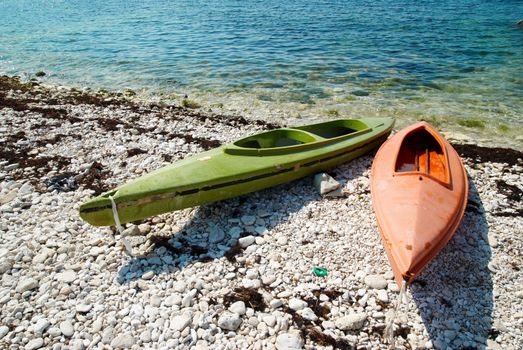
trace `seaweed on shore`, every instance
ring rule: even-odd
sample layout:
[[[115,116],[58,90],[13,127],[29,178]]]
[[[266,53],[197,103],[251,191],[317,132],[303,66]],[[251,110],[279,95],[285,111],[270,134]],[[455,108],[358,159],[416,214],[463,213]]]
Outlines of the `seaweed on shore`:
[[[217,140],[215,140],[199,137],[193,136],[189,134],[173,133],[168,134],[169,139],[178,138],[183,139],[188,143],[197,144],[201,146],[204,150],[207,150],[221,146],[221,142]]]
[[[496,181],[496,185],[499,193],[503,194],[507,199],[511,201],[520,202],[522,198],[523,191],[518,188],[520,187],[513,185],[511,185],[500,179],[499,179],[497,180]]]
[[[94,195],[99,195],[102,193],[106,192],[110,189],[104,181],[108,179],[112,174],[112,172],[108,170],[105,170],[102,164],[98,162],[93,162],[89,168],[82,174],[78,175],[75,179],[78,185],[81,185],[86,188],[90,189],[94,191]]]
[[[462,157],[469,158],[475,161],[484,163],[485,162],[506,163],[511,166],[522,163],[523,157],[523,152],[508,148],[490,147],[485,147],[472,144],[460,144],[454,143],[453,146],[460,155]]]
[[[243,301],[247,306],[257,311],[263,311],[268,307],[261,293],[254,289],[250,288],[239,287],[234,289],[234,291],[224,296],[224,306],[228,307],[235,302],[239,301]]]

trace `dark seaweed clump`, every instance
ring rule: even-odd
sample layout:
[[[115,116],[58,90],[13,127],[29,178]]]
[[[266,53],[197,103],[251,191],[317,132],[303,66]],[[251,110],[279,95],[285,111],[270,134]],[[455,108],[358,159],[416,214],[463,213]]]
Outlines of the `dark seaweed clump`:
[[[257,311],[263,311],[268,307],[262,295],[256,290],[252,288],[246,288],[240,287],[234,289],[234,291],[224,296],[224,306],[228,307],[235,302],[239,301],[243,301],[247,306]]]
[[[523,156],[523,152],[508,148],[490,147],[484,147],[472,144],[453,144],[453,146],[460,155],[462,157],[469,158],[481,163],[486,162],[505,163],[511,166],[522,163]]]

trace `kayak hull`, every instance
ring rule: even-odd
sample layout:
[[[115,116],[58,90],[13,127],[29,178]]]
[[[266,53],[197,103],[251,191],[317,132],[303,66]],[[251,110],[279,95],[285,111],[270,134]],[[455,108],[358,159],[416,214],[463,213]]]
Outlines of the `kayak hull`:
[[[343,135],[326,138],[311,133],[305,129],[281,129],[252,136],[185,159],[141,177],[91,200],[80,206],[80,215],[82,219],[96,226],[107,226],[115,224],[109,195],[113,197],[121,223],[131,222],[160,214],[230,198],[284,183],[337,166],[379,147],[389,135],[394,121],[389,118],[365,120],[364,125],[347,137]],[[278,142],[292,143],[297,139],[296,144],[275,145],[270,144],[266,147],[262,144],[276,141],[267,141],[267,137],[278,133]],[[252,145],[256,136],[256,147],[242,147]]]
[[[427,123],[422,122],[403,129],[384,143],[377,153],[373,163],[371,175],[371,190],[373,205],[381,237],[398,285],[405,281],[409,284],[448,242],[458,227],[464,214],[468,196],[468,179],[459,155],[439,133]]]

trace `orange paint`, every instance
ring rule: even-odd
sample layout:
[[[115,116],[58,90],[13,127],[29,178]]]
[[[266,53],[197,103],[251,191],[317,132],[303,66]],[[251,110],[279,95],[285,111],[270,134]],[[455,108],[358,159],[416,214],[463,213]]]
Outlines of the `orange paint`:
[[[371,189],[373,205],[381,235],[383,241],[389,243],[384,245],[398,285],[405,279],[410,284],[414,279],[451,238],[462,219],[466,205],[468,194],[468,181],[464,167],[458,154],[452,147],[435,129],[425,122],[420,122],[402,130],[383,144],[377,153],[373,163],[371,177]]]

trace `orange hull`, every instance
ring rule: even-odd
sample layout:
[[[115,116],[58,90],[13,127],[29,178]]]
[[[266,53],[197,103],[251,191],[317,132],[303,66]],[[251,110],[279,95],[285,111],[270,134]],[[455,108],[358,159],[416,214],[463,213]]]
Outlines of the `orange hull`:
[[[371,189],[373,205],[384,246],[399,286],[403,280],[410,284],[414,279],[451,238],[459,225],[464,213],[468,196],[468,181],[465,170],[459,156],[452,146],[433,128],[428,123],[420,122],[402,130],[384,143],[377,153],[373,163],[371,177]]]

